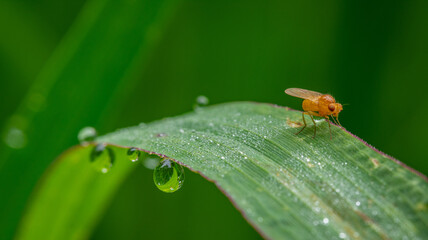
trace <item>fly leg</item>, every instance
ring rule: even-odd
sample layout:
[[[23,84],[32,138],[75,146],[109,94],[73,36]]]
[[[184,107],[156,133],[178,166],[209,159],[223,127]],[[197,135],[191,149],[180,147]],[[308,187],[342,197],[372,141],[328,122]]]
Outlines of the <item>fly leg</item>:
[[[305,116],[303,115],[308,114],[306,112],[302,112],[302,119],[304,123],[304,125],[302,129],[301,127],[301,130],[299,132],[295,133],[296,135],[303,131],[304,128],[305,129],[307,125],[305,120]]]
[[[310,111],[306,112],[304,112],[302,113],[302,117],[304,124],[303,128],[298,132],[297,131],[296,135],[303,131],[303,129],[305,129],[307,125],[306,121],[305,120],[304,114],[305,116],[305,114],[310,116],[312,121],[314,125],[314,134],[313,138],[315,138],[316,134],[316,123],[313,117],[314,116],[321,116],[318,113]]]
[[[311,118],[314,125],[314,134],[313,138],[315,138],[316,134],[316,123],[313,117],[314,116],[318,116],[320,117],[319,113],[313,111],[309,111],[305,113],[308,114]]]
[[[336,121],[337,121],[339,126],[343,128],[343,127],[340,123],[338,119],[338,117],[336,117]]]
[[[332,121],[333,119],[334,124],[339,125],[335,118],[332,116],[331,115]]]

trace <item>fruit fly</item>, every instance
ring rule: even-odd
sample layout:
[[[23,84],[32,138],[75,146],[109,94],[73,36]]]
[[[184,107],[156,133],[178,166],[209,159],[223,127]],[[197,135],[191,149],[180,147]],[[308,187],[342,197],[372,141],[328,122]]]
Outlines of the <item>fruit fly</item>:
[[[313,117],[314,116],[324,117],[329,125],[330,134],[330,138],[332,138],[329,117],[331,117],[336,124],[341,125],[338,119],[338,115],[343,108],[341,104],[336,102],[334,98],[330,95],[308,90],[297,88],[290,88],[285,90],[285,93],[292,96],[304,99],[302,106],[303,110],[302,117],[304,124],[303,128],[298,132],[297,131],[296,135],[303,131],[307,125],[305,119],[305,114],[310,116],[315,126],[314,130],[314,134],[313,139],[316,135],[316,124]]]

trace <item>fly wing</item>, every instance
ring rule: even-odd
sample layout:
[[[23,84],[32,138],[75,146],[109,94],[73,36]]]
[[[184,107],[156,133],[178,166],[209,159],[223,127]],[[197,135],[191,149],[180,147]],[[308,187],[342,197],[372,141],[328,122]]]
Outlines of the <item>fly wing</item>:
[[[312,101],[316,101],[319,97],[324,95],[318,92],[308,90],[297,88],[289,88],[285,90],[285,93],[292,96],[304,99],[308,99]]]

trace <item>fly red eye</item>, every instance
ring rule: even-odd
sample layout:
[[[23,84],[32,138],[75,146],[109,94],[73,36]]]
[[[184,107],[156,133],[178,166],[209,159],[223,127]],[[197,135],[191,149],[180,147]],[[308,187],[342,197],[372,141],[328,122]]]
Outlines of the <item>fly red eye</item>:
[[[335,108],[334,104],[329,104],[328,109],[333,112],[335,109]]]

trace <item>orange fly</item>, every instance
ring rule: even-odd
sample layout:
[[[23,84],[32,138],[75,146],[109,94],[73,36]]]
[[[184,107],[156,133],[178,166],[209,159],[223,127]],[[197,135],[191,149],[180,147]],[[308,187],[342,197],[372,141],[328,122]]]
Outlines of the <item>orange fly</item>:
[[[330,95],[308,90],[297,88],[290,88],[285,90],[285,93],[292,96],[304,99],[302,105],[303,111],[302,116],[304,124],[303,128],[295,134],[299,134],[307,126],[304,115],[306,114],[310,116],[315,126],[314,130],[314,134],[313,139],[316,135],[316,124],[313,117],[314,116],[324,117],[329,124],[330,136],[331,139],[331,129],[330,124],[329,117],[331,117],[335,123],[341,126],[338,119],[338,115],[343,108],[341,104],[336,102],[334,98]]]

